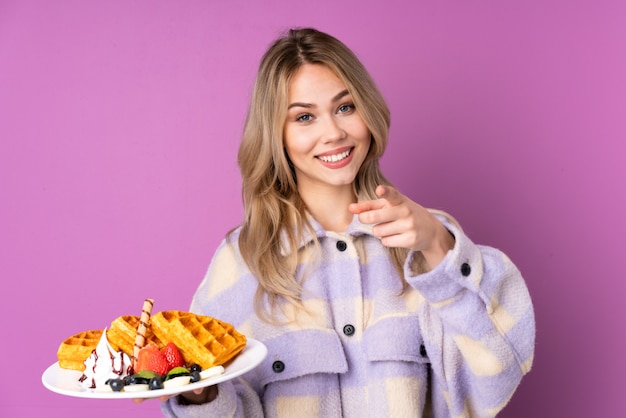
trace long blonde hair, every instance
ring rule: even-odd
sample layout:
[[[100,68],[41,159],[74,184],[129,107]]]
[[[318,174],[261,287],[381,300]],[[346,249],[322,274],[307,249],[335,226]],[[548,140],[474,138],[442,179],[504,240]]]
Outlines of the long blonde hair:
[[[378,184],[390,184],[381,172],[378,161],[386,148],[390,123],[390,113],[386,103],[368,72],[352,51],[336,38],[311,28],[291,30],[272,44],[262,58],[254,86],[238,155],[238,161],[243,181],[242,190],[245,213],[238,241],[241,254],[248,267],[259,283],[255,301],[256,312],[261,318],[269,319],[280,298],[301,307],[302,284],[296,280],[295,273],[298,262],[298,248],[305,231],[315,235],[306,217],[306,208],[298,193],[295,175],[284,149],[283,131],[288,105],[288,90],[292,77],[303,64],[319,64],[327,66],[344,82],[353,98],[357,110],[369,129],[372,139],[369,151],[353,184],[355,195],[360,199],[376,199],[375,189]],[[402,264],[406,256],[406,249],[390,249],[391,256],[402,278]]]

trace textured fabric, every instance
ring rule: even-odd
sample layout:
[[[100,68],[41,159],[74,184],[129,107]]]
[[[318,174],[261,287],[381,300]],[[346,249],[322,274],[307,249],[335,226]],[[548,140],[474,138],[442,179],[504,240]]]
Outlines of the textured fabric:
[[[191,311],[224,319],[249,337],[262,341],[270,352],[260,366],[238,379],[220,384],[217,400],[204,405],[184,407],[174,397],[161,406],[167,417],[231,416],[238,417],[493,417],[505,406],[525,373],[529,371],[533,359],[535,331],[533,307],[521,274],[506,255],[493,248],[475,245],[462,231],[444,217],[436,215],[455,236],[455,246],[434,270],[416,276],[412,267],[420,254],[411,253],[405,263],[405,276],[411,286],[402,293],[401,281],[385,249],[367,226],[359,223],[356,217],[346,233],[328,232],[314,224],[320,242],[321,258],[310,241],[304,240],[300,249],[302,263],[297,270],[298,279],[303,280],[305,313],[286,307],[278,318],[287,322],[283,325],[269,325],[254,314],[253,298],[258,283],[247,269],[238,251],[236,233],[222,243],[192,301]],[[284,367],[281,372],[274,371],[273,364],[279,360]]]

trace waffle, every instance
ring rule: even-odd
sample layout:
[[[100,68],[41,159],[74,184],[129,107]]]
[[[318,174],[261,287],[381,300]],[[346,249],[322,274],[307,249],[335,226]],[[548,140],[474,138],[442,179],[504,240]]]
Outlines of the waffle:
[[[59,347],[57,354],[59,362],[59,366],[64,369],[84,371],[85,367],[84,362],[96,348],[104,330],[92,330],[81,332],[70,337],[63,341]]]
[[[122,351],[132,357],[134,352],[134,346],[136,341],[137,331],[140,322],[140,318],[137,316],[125,315],[127,316],[120,316],[113,321],[107,331],[107,338],[112,348],[116,351]],[[165,345],[152,331],[149,327],[146,330],[146,343],[151,342],[161,348]]]
[[[243,350],[247,341],[245,336],[239,332],[231,325],[211,317],[198,315],[189,312],[177,311],[161,311],[151,317],[151,329],[161,341],[173,342],[178,348],[187,364],[198,364],[204,369],[225,364]]]

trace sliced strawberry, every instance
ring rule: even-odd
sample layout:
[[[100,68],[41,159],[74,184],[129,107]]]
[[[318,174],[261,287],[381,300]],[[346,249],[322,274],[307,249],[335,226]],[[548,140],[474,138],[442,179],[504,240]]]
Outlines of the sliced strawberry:
[[[161,351],[165,357],[171,369],[175,367],[180,367],[185,365],[185,363],[182,355],[177,347],[173,342],[169,342]]]
[[[135,368],[135,372],[137,373],[143,370],[149,370],[162,375],[166,375],[171,368],[165,356],[155,344],[148,344],[139,351]]]

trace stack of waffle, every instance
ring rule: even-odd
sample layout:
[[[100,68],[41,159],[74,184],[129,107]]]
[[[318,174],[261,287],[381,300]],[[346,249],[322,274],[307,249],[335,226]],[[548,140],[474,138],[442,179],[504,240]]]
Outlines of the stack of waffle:
[[[106,331],[107,338],[112,348],[125,353],[132,357],[136,357],[137,342],[141,340],[141,346],[150,342],[161,348],[172,341],[178,348],[188,365],[199,364],[203,369],[226,364],[241,352],[247,343],[246,337],[229,324],[211,317],[174,310],[159,312],[148,319],[143,330],[141,318],[136,316],[121,316],[115,319]],[[68,338],[61,343],[57,353],[60,368],[84,371],[84,362],[91,354],[105,330],[93,330],[79,333]]]

